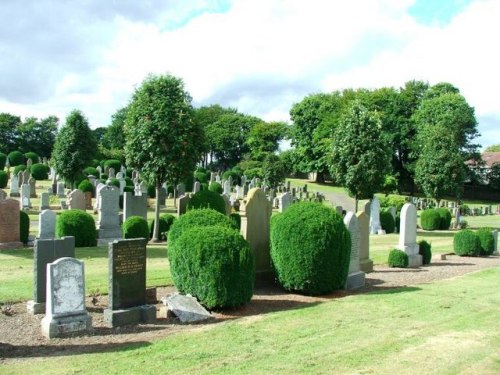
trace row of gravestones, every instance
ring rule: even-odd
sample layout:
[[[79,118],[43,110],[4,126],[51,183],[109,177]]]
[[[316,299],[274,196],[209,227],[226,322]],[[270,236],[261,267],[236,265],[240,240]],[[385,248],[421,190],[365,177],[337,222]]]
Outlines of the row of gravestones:
[[[37,239],[34,248],[34,276],[33,299],[27,303],[27,311],[34,314],[46,313],[41,322],[42,332],[48,339],[91,330],[92,326],[92,320],[85,307],[85,287],[84,264],[75,258],[74,237],[64,237],[60,239]],[[117,240],[109,244],[108,253],[109,285],[108,308],[104,310],[104,321],[110,327],[140,323],[150,323],[156,320],[156,306],[146,304],[146,240],[142,239]]]

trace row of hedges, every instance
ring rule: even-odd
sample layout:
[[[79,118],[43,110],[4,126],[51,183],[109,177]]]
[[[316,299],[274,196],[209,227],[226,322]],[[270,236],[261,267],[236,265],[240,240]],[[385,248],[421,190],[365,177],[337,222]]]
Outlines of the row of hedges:
[[[437,208],[435,209],[427,209],[423,211],[420,216],[420,222],[422,229],[431,231],[436,230],[447,230],[450,228],[452,217],[451,212],[446,208]]]
[[[494,239],[491,228],[481,228],[475,232],[471,230],[467,229],[462,230],[456,233],[453,240],[454,252],[460,256],[476,256],[481,255],[488,256],[492,254],[494,250]]]

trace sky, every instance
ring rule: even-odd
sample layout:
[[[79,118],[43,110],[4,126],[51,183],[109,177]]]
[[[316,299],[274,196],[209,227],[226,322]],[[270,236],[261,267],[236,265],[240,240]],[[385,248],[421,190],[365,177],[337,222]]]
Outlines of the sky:
[[[112,114],[128,104],[135,88],[150,74],[172,74],[183,79],[195,106],[218,104],[270,121],[289,121],[290,107],[310,94],[352,88],[402,87],[409,80],[421,80],[434,84],[447,81],[457,87],[475,111],[481,135],[476,142],[484,146],[500,143],[500,106],[495,89],[500,87],[500,52],[497,45],[500,32],[500,0],[170,0],[0,0],[0,111],[23,117],[56,115],[63,121],[71,109],[79,109],[86,115],[92,128],[110,125]]]

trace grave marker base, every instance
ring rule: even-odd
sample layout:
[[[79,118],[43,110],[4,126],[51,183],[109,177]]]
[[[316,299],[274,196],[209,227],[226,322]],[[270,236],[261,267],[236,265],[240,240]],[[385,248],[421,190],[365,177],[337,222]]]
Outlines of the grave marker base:
[[[36,302],[32,300],[31,300],[27,302],[27,309],[28,313],[35,314],[44,314],[46,310],[46,303],[44,302]]]
[[[409,268],[422,266],[423,264],[422,255],[418,254],[414,254],[416,255],[408,255],[408,262],[409,260],[408,266]]]
[[[43,318],[41,323],[42,333],[45,337],[49,338],[73,336],[76,333],[91,331],[92,327],[92,317],[87,313],[78,315],[63,317],[59,317],[59,318],[47,315]]]
[[[361,259],[360,262],[360,268],[362,272],[368,273],[373,272],[373,261],[370,259]]]
[[[130,307],[132,308],[118,310],[104,309],[104,321],[108,327],[114,327],[132,324],[145,323],[154,323],[156,320],[156,307],[153,305],[141,305],[143,306]]]
[[[365,273],[361,271],[357,271],[359,272],[354,272],[349,274],[346,281],[345,289],[347,290],[351,290],[363,287],[365,284]]]

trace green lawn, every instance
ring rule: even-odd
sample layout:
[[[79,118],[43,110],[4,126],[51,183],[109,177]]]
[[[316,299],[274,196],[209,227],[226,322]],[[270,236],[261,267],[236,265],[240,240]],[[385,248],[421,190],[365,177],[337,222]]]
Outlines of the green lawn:
[[[22,249],[18,250],[0,251],[0,303],[11,301],[23,301],[32,299],[33,295],[33,253],[32,249]],[[108,289],[108,268],[107,247],[95,247],[91,248],[76,248],[76,257],[85,262],[85,273],[86,291],[88,296],[90,291],[98,289],[102,293],[107,293]],[[147,250],[147,286],[173,285],[166,254],[166,244],[160,245],[148,245]]]
[[[2,365],[1,372],[12,374],[25,374],[35,371],[39,374],[93,374],[97,372],[109,374],[220,374],[303,374],[409,374],[495,374],[500,373],[500,322],[498,315],[500,266],[450,280],[382,292],[351,296],[322,303],[310,304],[294,309],[190,328],[186,327],[180,331],[152,341],[141,341],[108,347],[100,345],[88,348],[91,353],[74,356],[54,356],[34,359],[28,358]]]

